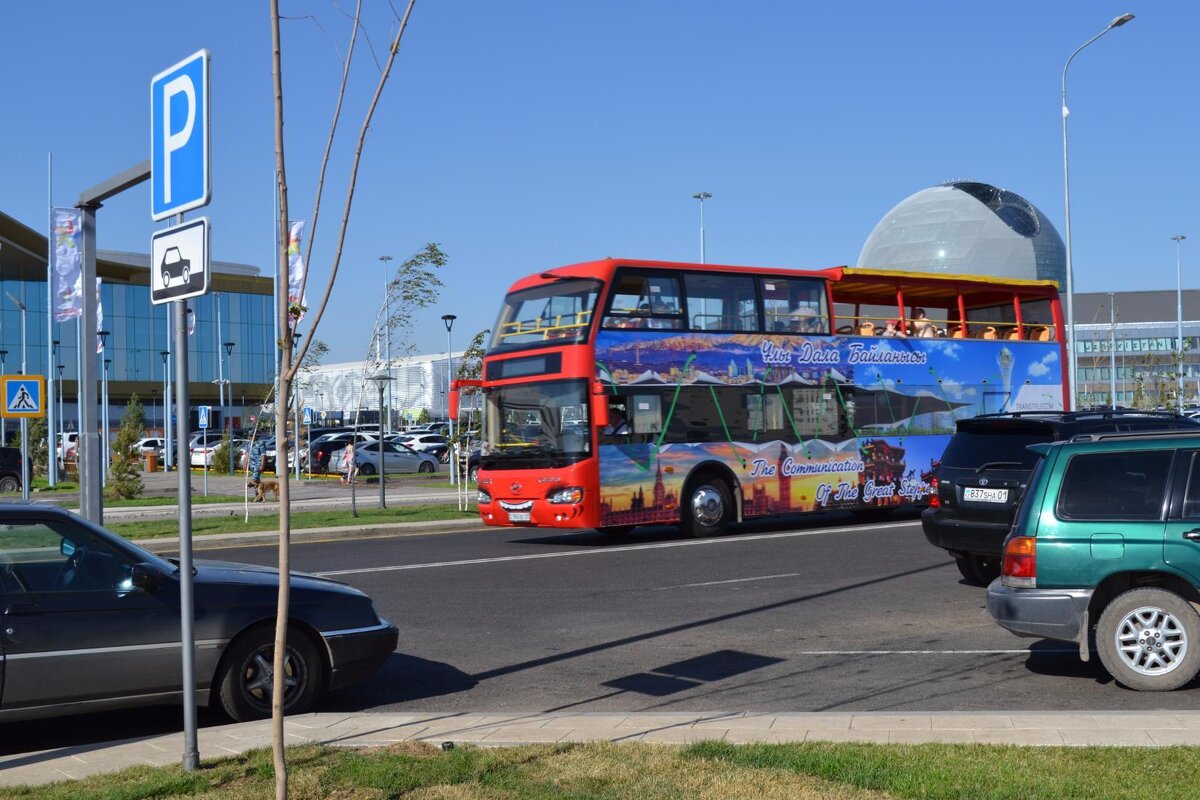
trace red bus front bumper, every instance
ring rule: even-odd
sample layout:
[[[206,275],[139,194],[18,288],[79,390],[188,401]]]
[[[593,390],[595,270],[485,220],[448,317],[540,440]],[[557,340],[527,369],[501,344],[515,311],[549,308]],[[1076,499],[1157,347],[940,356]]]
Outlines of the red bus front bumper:
[[[482,520],[486,525],[519,527],[596,528],[599,524],[599,499],[596,458],[558,469],[479,470],[477,483],[478,489],[491,497],[490,502],[479,502],[479,511]],[[550,502],[555,494],[572,488],[581,490],[582,496],[575,502]]]

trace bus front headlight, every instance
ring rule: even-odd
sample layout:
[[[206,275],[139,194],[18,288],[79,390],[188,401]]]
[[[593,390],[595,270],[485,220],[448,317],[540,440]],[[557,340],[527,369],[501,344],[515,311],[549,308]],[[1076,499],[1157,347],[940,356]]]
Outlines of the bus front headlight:
[[[568,487],[553,492],[548,498],[550,503],[555,504],[573,504],[580,503],[583,498],[583,489],[578,487]]]

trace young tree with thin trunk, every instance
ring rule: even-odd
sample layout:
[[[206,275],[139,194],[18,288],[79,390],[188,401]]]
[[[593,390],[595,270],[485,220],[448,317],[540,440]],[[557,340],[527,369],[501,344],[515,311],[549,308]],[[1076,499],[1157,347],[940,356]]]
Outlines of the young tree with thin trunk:
[[[415,2],[409,0],[402,16],[396,15],[386,58],[381,67],[376,88],[362,119],[348,176],[348,185],[327,283],[306,335],[296,344],[293,338],[300,316],[308,310],[288,302],[287,292],[280,292],[277,313],[282,334],[277,346],[280,351],[280,373],[275,398],[289,398],[292,384],[308,353],[336,281],[354,197],[357,176],[368,130],[394,63]],[[290,531],[289,482],[286,470],[279,470],[280,537],[278,551],[279,585],[273,665],[272,715],[273,755],[277,799],[284,800],[288,797],[287,769],[284,748],[283,709],[290,595]],[[274,94],[274,132],[279,214],[278,269],[281,276],[288,275],[289,209],[284,140],[284,119],[279,0],[270,0],[269,8],[272,40],[272,71]],[[355,46],[360,28],[362,0],[357,0],[342,75],[316,189],[305,262],[311,265],[312,246],[316,238],[325,175],[339,122]],[[276,401],[275,408],[277,463],[287,464],[287,403]],[[303,283],[298,297],[305,297]]]

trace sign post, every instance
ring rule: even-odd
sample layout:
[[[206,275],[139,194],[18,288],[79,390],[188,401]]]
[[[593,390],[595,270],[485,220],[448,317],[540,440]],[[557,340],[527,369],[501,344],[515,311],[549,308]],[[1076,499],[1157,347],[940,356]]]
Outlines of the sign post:
[[[22,424],[21,461],[21,479],[22,497],[25,501],[30,499],[29,445],[28,438],[28,418],[46,417],[46,385],[44,376],[14,375],[0,377],[0,383],[4,404],[0,411],[4,418],[19,418]]]
[[[187,332],[187,299],[207,293],[209,286],[208,242],[210,229],[205,218],[184,225],[183,212],[209,204],[211,198],[209,84],[209,53],[203,49],[151,78],[151,216],[156,222],[176,216],[176,227],[152,235],[151,299],[154,304],[172,303],[175,354],[176,405],[180,412],[176,428],[177,452],[182,456],[188,452],[189,406]],[[199,765],[196,723],[194,608],[189,464],[179,468],[180,590],[184,738],[183,769],[195,770]]]
[[[207,435],[207,431],[210,426],[211,412],[212,406],[198,406],[198,429],[206,432],[202,445],[204,474],[203,493],[206,498],[208,495],[208,480],[209,462],[212,450],[210,447],[210,442]]]

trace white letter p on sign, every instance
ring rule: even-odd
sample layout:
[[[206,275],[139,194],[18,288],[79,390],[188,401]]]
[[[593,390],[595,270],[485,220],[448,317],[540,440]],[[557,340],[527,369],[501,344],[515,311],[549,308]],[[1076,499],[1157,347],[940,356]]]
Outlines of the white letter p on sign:
[[[175,78],[166,83],[163,88],[163,165],[164,179],[163,190],[165,202],[171,202],[171,165],[173,152],[185,146],[191,137],[196,116],[196,93],[192,79],[185,74]],[[186,120],[181,130],[172,133],[172,124],[171,103],[174,96],[181,93],[185,94],[187,109]]]

